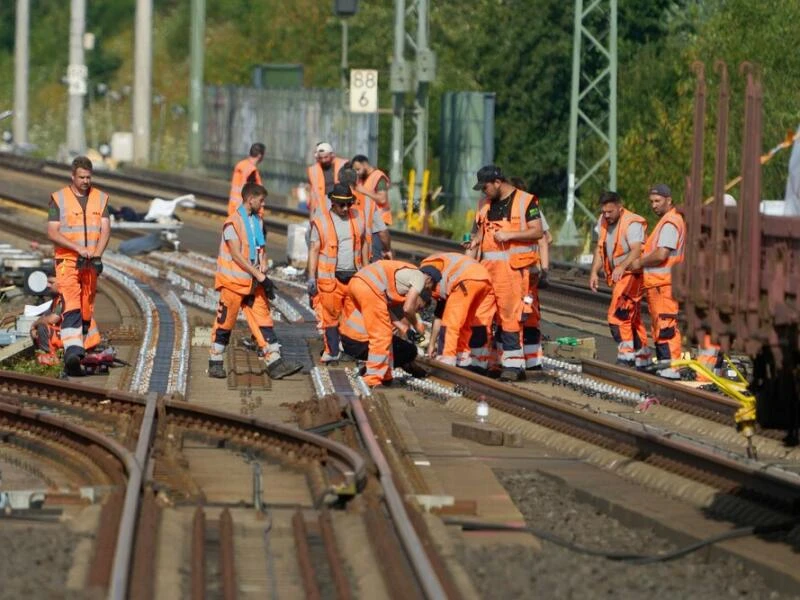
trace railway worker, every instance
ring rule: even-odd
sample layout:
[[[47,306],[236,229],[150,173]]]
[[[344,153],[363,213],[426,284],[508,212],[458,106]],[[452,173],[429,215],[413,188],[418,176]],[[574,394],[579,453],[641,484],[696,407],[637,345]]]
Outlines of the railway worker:
[[[412,264],[393,260],[379,260],[359,270],[350,282],[348,292],[355,306],[363,316],[369,336],[369,349],[364,380],[368,386],[373,387],[381,384],[388,385],[392,379],[393,358],[392,345],[393,319],[390,313],[390,307],[402,307],[403,316],[399,323],[400,334],[409,338],[409,331],[413,330],[412,336],[424,334],[424,325],[416,318],[420,297],[431,293],[432,281]]]
[[[332,191],[335,184],[339,182],[338,175],[346,160],[335,155],[332,145],[327,142],[319,142],[315,148],[314,155],[316,162],[307,167],[307,173],[309,185],[309,214],[312,219],[318,209],[327,209],[325,199]]]
[[[364,219],[359,211],[354,208],[355,200],[349,186],[343,183],[336,183],[329,197],[331,208],[327,211],[321,211],[312,219],[311,228],[308,267],[308,292],[310,297],[318,297],[322,321],[324,350],[321,361],[327,363],[338,361],[340,357],[339,323],[343,304],[347,294],[347,286],[358,269],[369,263],[369,250],[365,242],[366,235]]]
[[[339,181],[349,185],[355,199],[354,207],[360,211],[366,225],[366,245],[369,249],[370,261],[382,259],[392,259],[391,242],[390,232],[381,215],[374,200],[362,193],[357,191],[357,175],[348,162],[339,172]],[[372,238],[379,236],[383,251],[381,255],[374,256]]]
[[[678,327],[677,319],[679,307],[677,301],[673,299],[671,270],[673,266],[683,261],[685,238],[685,222],[673,205],[670,188],[664,183],[652,186],[649,190],[649,199],[653,210],[660,219],[655,228],[646,239],[642,256],[631,263],[630,270],[643,269],[643,283],[650,313],[657,360],[664,368],[657,372],[660,376],[672,379],[679,379],[681,374],[675,369],[670,367],[670,361],[681,357],[681,337]]]
[[[257,166],[262,162],[265,152],[265,145],[262,143],[255,143],[251,145],[248,156],[237,163],[234,168],[231,181],[231,188],[229,193],[228,214],[230,216],[242,205],[242,192],[243,186],[247,183],[253,183],[262,185],[262,179]]]
[[[517,189],[508,181],[499,168],[493,165],[487,165],[478,170],[475,190],[482,190],[489,201],[480,208],[476,216],[477,234],[471,240],[466,253],[482,262],[490,274],[497,301],[497,320],[499,324],[497,339],[502,350],[500,379],[507,381],[516,381],[524,378],[525,358],[521,344],[522,326],[532,311],[533,298],[529,294],[530,286],[530,268],[539,263],[536,243],[543,235],[537,199],[534,195]]]
[[[258,215],[268,192],[262,185],[247,182],[242,189],[243,204],[224,222],[217,263],[215,289],[219,291],[219,301],[216,318],[212,330],[212,340],[209,364],[209,376],[215,378],[227,377],[223,362],[224,354],[230,340],[231,331],[235,327],[240,308],[244,313],[259,352],[265,363],[268,375],[273,379],[280,379],[301,370],[302,365],[282,360],[280,352],[280,345],[274,332],[269,303],[264,286],[267,268],[264,238]]]
[[[95,335],[92,326],[98,275],[103,271],[102,256],[110,237],[110,223],[108,211],[108,195],[91,185],[93,165],[86,156],[79,156],[72,161],[71,183],[51,195],[49,210],[47,235],[54,244],[56,282],[64,301],[60,335],[64,351],[65,372],[73,377],[83,375],[81,363],[87,345]]]
[[[343,306],[339,331],[341,338],[342,348],[345,353],[358,361],[367,362],[369,355],[369,335],[363,315],[356,307],[353,299],[348,296]],[[414,376],[424,376],[423,370],[412,362],[417,358],[418,351],[416,345],[398,334],[405,326],[398,320],[393,320],[394,332],[392,336],[392,353],[394,367],[405,369]],[[416,308],[420,310],[424,304],[421,297]]]
[[[63,347],[60,336],[62,318],[64,310],[64,300],[59,291],[55,276],[50,276],[48,280],[48,289],[51,295],[50,306],[30,325],[29,334],[33,343],[37,362],[42,365],[52,366],[58,364],[57,350]],[[92,319],[87,333],[84,339],[84,349],[88,352],[101,343],[101,337],[96,322]]]
[[[641,318],[641,300],[643,293],[643,274],[629,270],[630,265],[641,256],[647,225],[645,218],[624,208],[621,196],[613,191],[604,191],[599,198],[601,213],[598,223],[599,233],[589,277],[589,287],[596,293],[598,289],[600,268],[604,271],[607,285],[612,288],[612,296],[608,311],[607,318],[611,334],[618,345],[617,363],[631,367],[636,366],[637,351],[641,362],[643,353],[647,353],[647,333]]]
[[[392,226],[392,215],[388,192],[390,185],[389,177],[381,170],[370,164],[368,158],[363,155],[356,155],[351,159],[350,164],[357,174],[358,178],[356,186],[356,192],[370,199],[375,203],[382,218],[387,227]],[[383,246],[381,237],[373,237],[373,257],[391,258],[391,249]]]
[[[471,347],[483,348],[485,343],[486,328],[479,325],[474,325],[476,314],[481,310],[488,313],[494,313],[496,301],[489,272],[474,258],[461,254],[448,252],[432,255],[423,260],[419,269],[430,281],[433,299],[437,300],[435,316],[442,321],[436,339],[432,337],[429,347],[434,346],[436,359],[446,364],[468,368],[473,366]]]

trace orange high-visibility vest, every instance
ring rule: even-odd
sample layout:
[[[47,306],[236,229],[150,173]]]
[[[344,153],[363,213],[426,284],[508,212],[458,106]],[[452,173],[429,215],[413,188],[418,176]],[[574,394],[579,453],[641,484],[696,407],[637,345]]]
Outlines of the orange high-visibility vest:
[[[96,248],[100,239],[102,217],[107,207],[109,195],[93,187],[89,190],[85,211],[81,206],[70,186],[66,186],[50,196],[59,208],[60,214],[60,233],[73,243],[86,248]],[[71,249],[56,245],[54,253],[56,259],[63,259],[68,258],[77,260],[79,254]]]
[[[487,220],[490,206],[488,202],[480,208],[477,220],[482,233],[481,246],[481,263],[507,263],[514,269],[520,269],[529,267],[539,262],[538,245],[533,241],[512,241],[497,243],[494,238],[493,233],[498,230],[511,231],[523,231],[527,229],[526,210],[529,203],[535,196],[517,189],[515,193],[510,212],[510,220],[492,221]]]
[[[352,301],[349,302],[345,301],[339,325],[339,331],[341,335],[357,342],[369,342],[369,335],[364,318],[361,312],[357,309]]]
[[[670,251],[666,259],[660,264],[644,268],[644,288],[650,288],[671,285],[671,270],[673,266],[683,261],[685,240],[685,222],[674,206],[659,221],[654,230],[647,238],[643,252],[645,255],[654,251],[657,247],[658,240],[662,229],[667,223],[671,224],[677,229],[678,235],[677,248]]]
[[[378,296],[385,298],[390,305],[402,304],[405,300],[405,296],[400,294],[397,290],[395,276],[398,271],[404,269],[417,269],[414,265],[403,261],[389,260],[380,260],[359,270],[354,277],[360,279],[369,285]]]
[[[630,251],[630,246],[627,240],[627,231],[631,223],[639,223],[643,226],[643,230],[646,232],[647,224],[646,220],[637,214],[623,208],[618,221],[615,236],[613,255],[614,262],[618,263],[625,259]],[[610,287],[613,283],[612,278],[613,266],[611,262],[611,257],[607,256],[606,247],[606,242],[608,231],[608,225],[604,217],[600,222],[600,232],[598,242],[603,266],[607,283]]]
[[[327,209],[327,203],[325,202],[326,194],[325,178],[323,170],[320,163],[317,162],[307,167],[307,174],[310,187],[310,195],[308,204],[309,210],[309,214],[313,217],[318,209],[324,211]],[[339,172],[347,161],[343,158],[335,157],[332,164],[334,184],[339,182]]]
[[[423,260],[421,266],[429,265],[438,269],[442,273],[442,278],[433,291],[433,296],[438,299],[445,300],[462,281],[483,281],[492,282],[489,272],[476,260],[463,254],[448,252],[433,255]]]
[[[377,186],[381,179],[386,179],[387,185],[387,191],[390,184],[390,181],[387,175],[379,169],[375,168],[365,179],[363,185],[364,188],[371,193],[375,192]],[[390,203],[387,198],[387,203],[380,206],[373,200],[378,210],[380,210],[383,221],[388,226],[392,225],[392,215]]]
[[[339,248],[338,239],[333,221],[333,216],[329,211],[318,215],[311,224],[318,229],[320,240],[320,251],[316,278],[334,280],[338,259],[338,252]],[[355,208],[349,208],[349,223],[353,240],[354,263],[357,269],[362,268],[361,254],[364,225],[361,215]]]
[[[370,259],[372,256],[372,245],[374,214],[377,209],[377,205],[374,200],[368,197],[363,193],[352,190],[355,200],[354,206],[361,214],[365,224],[365,242],[370,250]]]
[[[253,276],[238,265],[234,260],[228,249],[226,240],[224,238],[224,229],[229,225],[233,225],[239,241],[241,254],[247,261],[250,252],[246,226],[238,210],[229,216],[223,225],[223,233],[220,244],[215,277],[215,290],[225,288],[242,295],[249,295],[252,290]],[[259,258],[263,248],[258,248]]]
[[[228,213],[229,215],[236,211],[242,203],[242,189],[247,182],[251,175],[255,172],[255,183],[262,185],[262,180],[257,167],[249,158],[245,158],[237,163],[234,168],[231,183],[231,187],[229,195]]]

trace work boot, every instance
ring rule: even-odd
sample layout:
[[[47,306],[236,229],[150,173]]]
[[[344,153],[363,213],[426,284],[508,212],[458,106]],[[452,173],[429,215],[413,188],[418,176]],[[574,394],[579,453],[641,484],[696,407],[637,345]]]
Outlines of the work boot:
[[[279,358],[267,366],[267,372],[270,378],[276,380],[284,378],[293,374],[303,369],[301,364],[289,361],[285,361],[281,358]]]
[[[636,366],[635,360],[616,359],[616,363],[617,365],[630,368],[635,368]]]
[[[73,377],[79,377],[85,375],[81,362],[81,355],[74,353],[70,353],[64,357],[64,370],[67,375]]]
[[[501,372],[499,377],[500,381],[513,382],[524,380],[525,376],[523,369],[513,368],[503,368]]]
[[[212,378],[224,379],[227,378],[227,374],[224,365],[223,361],[215,361],[209,360],[208,375]]]
[[[680,372],[676,369],[670,367],[664,369],[658,370],[656,374],[660,377],[673,380],[680,380],[681,376]]]
[[[403,369],[410,375],[415,378],[424,378],[428,376],[428,372],[423,366],[418,365],[413,361],[402,366]]]

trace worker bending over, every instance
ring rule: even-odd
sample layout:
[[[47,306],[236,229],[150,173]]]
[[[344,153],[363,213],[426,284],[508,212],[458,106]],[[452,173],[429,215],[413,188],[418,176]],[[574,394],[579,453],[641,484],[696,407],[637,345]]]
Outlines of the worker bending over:
[[[215,289],[219,291],[219,303],[212,331],[212,340],[209,364],[209,377],[223,378],[227,376],[223,365],[224,353],[230,341],[231,332],[236,324],[240,308],[244,313],[258,350],[265,363],[268,375],[273,379],[280,379],[301,370],[302,365],[285,361],[281,357],[279,344],[273,328],[273,322],[264,283],[266,279],[267,262],[263,232],[259,215],[268,191],[260,184],[246,183],[242,189],[243,204],[224,222],[217,263]]]
[[[339,323],[348,285],[358,269],[369,263],[369,249],[365,241],[365,224],[360,212],[354,208],[355,200],[349,186],[343,183],[336,183],[329,197],[331,210],[319,212],[312,220],[311,227],[308,268],[309,276],[307,284],[309,297],[318,297],[323,330],[324,350],[321,361],[325,364],[340,360]]]

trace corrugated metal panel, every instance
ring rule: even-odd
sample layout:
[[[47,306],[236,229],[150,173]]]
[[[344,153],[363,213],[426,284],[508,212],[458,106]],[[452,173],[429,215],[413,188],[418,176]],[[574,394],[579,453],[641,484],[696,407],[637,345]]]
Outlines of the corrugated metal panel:
[[[359,153],[367,154],[374,162],[377,155],[378,123],[376,115],[352,114],[343,108],[341,91],[317,89],[260,89],[230,86],[222,87],[208,86],[205,97],[205,133],[203,147],[203,164],[210,170],[229,171],[237,161],[246,156],[252,143],[263,142],[266,146],[266,155],[261,167],[269,190],[286,193],[290,187],[306,180],[305,168],[313,162],[313,148],[319,141],[329,141],[339,156],[347,158]]]
[[[480,167],[493,161],[494,157],[494,116],[495,94],[479,92],[446,92],[443,96],[441,114],[440,164],[441,168],[440,179],[443,187],[445,200],[450,210],[458,214],[464,214],[467,210],[475,208],[480,194],[472,190],[475,180],[475,173]]]

